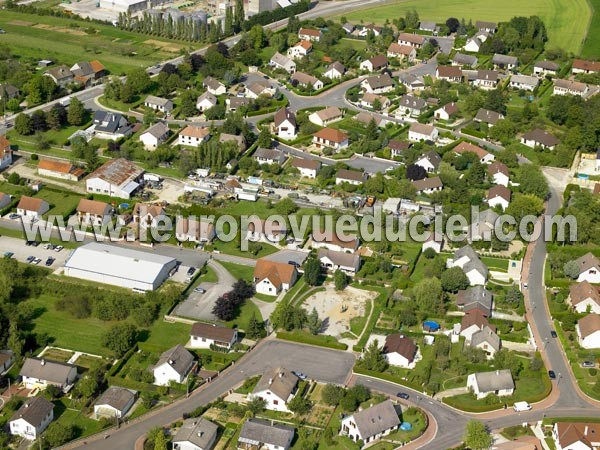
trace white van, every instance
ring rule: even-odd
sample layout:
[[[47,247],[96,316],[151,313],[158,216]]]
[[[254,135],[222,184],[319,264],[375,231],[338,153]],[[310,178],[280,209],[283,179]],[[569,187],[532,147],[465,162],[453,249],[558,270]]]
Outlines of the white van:
[[[524,401],[520,401],[522,402],[515,402],[513,406],[514,411],[517,412],[521,412],[530,410],[532,408],[530,404]]]

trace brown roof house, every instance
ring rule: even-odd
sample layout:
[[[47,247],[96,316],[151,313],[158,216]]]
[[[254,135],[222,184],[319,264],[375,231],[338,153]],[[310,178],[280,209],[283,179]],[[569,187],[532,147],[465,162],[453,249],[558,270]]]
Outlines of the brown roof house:
[[[465,343],[470,346],[472,335],[486,328],[495,329],[488,321],[488,314],[481,309],[475,307],[466,312],[461,321],[459,334],[465,338]]]
[[[458,106],[455,102],[451,102],[434,111],[434,118],[438,120],[445,120],[447,121],[455,117],[459,112]]]
[[[347,134],[339,130],[331,128],[324,128],[313,135],[313,144],[318,148],[331,148],[338,152],[342,149],[347,147],[349,142]]]
[[[487,168],[488,174],[491,179],[490,181],[495,184],[502,185],[507,187],[510,181],[510,173],[508,167],[504,164],[498,161],[493,161]]]
[[[509,206],[512,194],[510,189],[502,185],[496,185],[489,189],[487,198],[487,202],[490,207],[493,208],[499,205],[503,211]]]
[[[43,397],[35,397],[26,400],[22,406],[15,412],[9,422],[10,435],[19,436],[31,441],[35,440],[48,426],[52,421],[54,417],[53,412],[54,404]]]
[[[398,44],[411,46],[417,49],[422,47],[427,39],[422,35],[406,33],[401,33],[398,37]]]
[[[600,348],[600,315],[591,313],[585,316],[578,321],[576,328],[578,336],[578,341],[582,348],[589,349],[595,349]]]
[[[360,70],[364,70],[370,72],[372,72],[387,68],[389,63],[387,57],[384,55],[377,55],[369,59],[363,61],[360,65]]]
[[[94,226],[101,226],[111,221],[113,208],[108,203],[82,198],[80,200],[76,210],[79,223],[82,223]]]
[[[348,437],[355,442],[361,441],[365,444],[371,443],[397,430],[401,423],[395,406],[390,400],[386,400],[381,403],[359,411],[342,419],[340,433]]]
[[[322,127],[328,126],[330,124],[338,121],[343,119],[344,115],[342,111],[338,107],[332,106],[315,112],[309,115],[309,121],[313,123]]]
[[[583,73],[587,74],[600,72],[600,61],[591,61],[579,59],[574,59],[572,66],[572,73],[575,74]]]
[[[584,313],[589,312],[597,314],[600,314],[600,289],[587,281],[584,281],[572,284],[569,288],[570,292],[567,301],[577,313]]]
[[[409,62],[413,62],[416,57],[416,52],[415,48],[409,45],[402,45],[395,42],[392,42],[389,46],[387,50],[387,58],[397,58],[401,60],[401,61],[405,59]]]
[[[495,125],[499,120],[503,120],[505,118],[503,114],[493,111],[488,110],[483,108],[480,108],[477,113],[473,120],[479,123],[484,123],[491,127]]]
[[[552,432],[556,448],[562,449],[593,450],[600,447],[600,423],[576,422],[556,422]]]
[[[202,221],[190,218],[178,217],[176,224],[176,237],[179,242],[194,242],[201,243],[211,242],[216,238],[216,233],[214,225],[207,221],[202,220]]]
[[[133,221],[143,227],[147,227],[157,223],[159,221],[165,217],[165,211],[163,207],[159,205],[150,204],[144,203],[136,203],[133,210]]]
[[[323,269],[333,272],[341,270],[348,275],[354,276],[360,268],[361,260],[360,256],[356,253],[350,253],[334,251],[324,248],[319,248],[317,256]]]
[[[39,198],[35,198],[27,196],[22,196],[17,206],[17,213],[24,218],[34,221],[42,219],[42,216],[50,210],[50,205],[44,200]]]
[[[405,368],[414,368],[416,361],[420,359],[417,346],[412,339],[403,335],[396,333],[387,336],[383,347],[382,352],[387,361],[390,365]]]
[[[272,261],[262,258],[257,261],[254,271],[253,279],[257,293],[273,296],[278,295],[282,290],[287,291],[295,284],[298,274],[295,266],[289,264]]]
[[[230,350],[237,341],[238,339],[238,330],[214,324],[204,323],[199,322],[193,324],[190,335],[190,348],[201,348],[210,349],[214,347],[224,348],[225,349]]]
[[[368,177],[365,173],[357,171],[344,169],[339,169],[336,174],[336,185],[340,185],[344,183],[355,185],[359,185],[365,182]]]
[[[318,231],[313,233],[311,237],[312,241],[312,249],[328,248],[327,249],[340,252],[353,253],[357,251],[360,244],[359,238],[355,236],[349,236],[345,235],[341,239],[335,231],[329,232]]]
[[[436,177],[422,179],[420,180],[415,180],[411,182],[415,189],[417,194],[431,194],[435,192],[443,190],[443,184],[439,176],[434,176]]]
[[[297,386],[299,379],[294,373],[282,367],[268,370],[263,374],[249,398],[260,398],[266,401],[266,409],[283,412],[289,412],[287,405],[293,398],[296,392]]]
[[[39,161],[38,168],[38,175],[63,179],[71,181],[79,181],[85,173],[83,169],[79,168],[68,162],[58,161],[47,159],[43,159]]]
[[[464,141],[459,143],[456,147],[454,147],[453,151],[459,154],[470,152],[476,154],[482,164],[489,164],[495,160],[495,156],[482,148],[469,142]]]
[[[453,83],[458,83],[462,82],[463,76],[462,69],[457,66],[438,66],[436,70],[436,77],[440,80],[444,80]]]
[[[23,383],[27,389],[44,389],[49,385],[54,385],[60,388],[61,390],[66,391],[72,386],[77,376],[77,368],[73,365],[37,358],[27,358],[24,363],[19,374]]]
[[[297,158],[295,158],[290,162],[291,166],[299,170],[301,176],[312,179],[316,178],[317,174],[321,167],[321,162],[317,160]]]
[[[178,144],[188,146],[197,147],[204,142],[208,141],[210,137],[210,129],[207,127],[203,127],[188,125],[179,133],[178,138]]]
[[[280,138],[287,140],[291,140],[296,138],[297,125],[296,118],[295,114],[290,110],[285,107],[277,111],[274,116],[274,133]]]
[[[0,136],[0,170],[5,168],[12,164],[12,156],[13,154],[10,142],[4,136]]]

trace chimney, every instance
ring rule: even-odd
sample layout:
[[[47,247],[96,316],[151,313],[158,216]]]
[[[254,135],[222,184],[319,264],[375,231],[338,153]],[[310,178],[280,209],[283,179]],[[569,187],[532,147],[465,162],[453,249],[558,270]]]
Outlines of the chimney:
[[[269,378],[269,384],[270,386],[273,382],[273,379],[271,378]]]
[[[586,425],[584,429],[584,436],[587,436],[589,429],[588,425]]]
[[[46,362],[45,359],[41,359],[40,364],[42,365],[40,366],[45,366]]]
[[[171,359],[167,362],[171,365],[175,364],[173,363],[175,362]]]
[[[499,375],[499,370],[496,370],[496,375]]]
[[[283,378],[283,376],[284,374],[282,370],[280,373],[279,371],[279,378]]]
[[[204,431],[200,431],[197,433],[198,437],[202,437],[204,433]]]

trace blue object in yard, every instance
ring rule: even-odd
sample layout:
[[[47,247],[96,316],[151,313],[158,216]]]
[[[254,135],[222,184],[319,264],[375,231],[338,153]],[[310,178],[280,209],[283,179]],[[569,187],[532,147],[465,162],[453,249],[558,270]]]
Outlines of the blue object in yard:
[[[529,97],[529,101],[532,102],[534,101],[534,96],[532,95],[530,96]]]
[[[423,324],[424,329],[428,331],[437,331],[440,329],[440,325],[437,322],[433,321],[425,321]]]
[[[122,209],[127,209],[129,208],[129,204],[127,203],[123,203],[119,205],[119,208]]]
[[[409,422],[404,422],[400,425],[400,429],[404,431],[411,431],[413,427],[412,426]]]
[[[587,174],[578,174],[578,178],[581,179],[585,180],[589,179],[589,175]]]

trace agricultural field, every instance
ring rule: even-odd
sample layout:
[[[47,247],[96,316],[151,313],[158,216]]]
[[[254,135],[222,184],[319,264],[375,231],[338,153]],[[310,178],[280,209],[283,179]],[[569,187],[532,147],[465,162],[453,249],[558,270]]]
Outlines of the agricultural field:
[[[594,59],[598,57],[598,52],[600,48],[600,0],[589,0],[589,3],[593,10],[588,29],[587,35],[583,43],[583,47],[581,51],[581,56],[585,58],[590,58]]]
[[[384,6],[369,8],[344,14],[347,20],[353,23],[371,23],[382,24],[389,20],[405,15],[406,11],[415,9],[422,20],[434,20],[438,22],[443,22],[449,17],[465,18],[467,20],[505,21],[516,15],[526,16],[537,15],[542,18],[548,31],[549,37],[547,48],[562,48],[567,51],[577,54],[582,51],[582,46],[588,32],[587,26],[573,26],[573,24],[588,24],[592,16],[592,10],[586,0],[533,0],[526,2],[497,2],[490,0],[475,0],[468,2],[461,0],[451,0],[441,3],[435,0],[410,0],[392,3],[388,3]],[[598,49],[597,33],[589,33],[593,39],[586,41],[583,52],[584,56],[591,56],[593,51]],[[590,24],[590,31],[600,29],[597,19],[595,24]],[[600,7],[600,0],[592,0],[597,12]]]
[[[186,43],[128,32],[109,25],[103,25],[65,18],[43,16],[4,10],[0,16],[0,27],[7,32],[0,35],[0,44],[7,44],[15,54],[23,58],[40,59],[52,59],[62,63],[73,64],[79,61],[99,60],[114,74],[122,74],[134,68],[150,66],[159,61],[176,57],[187,47]]]

